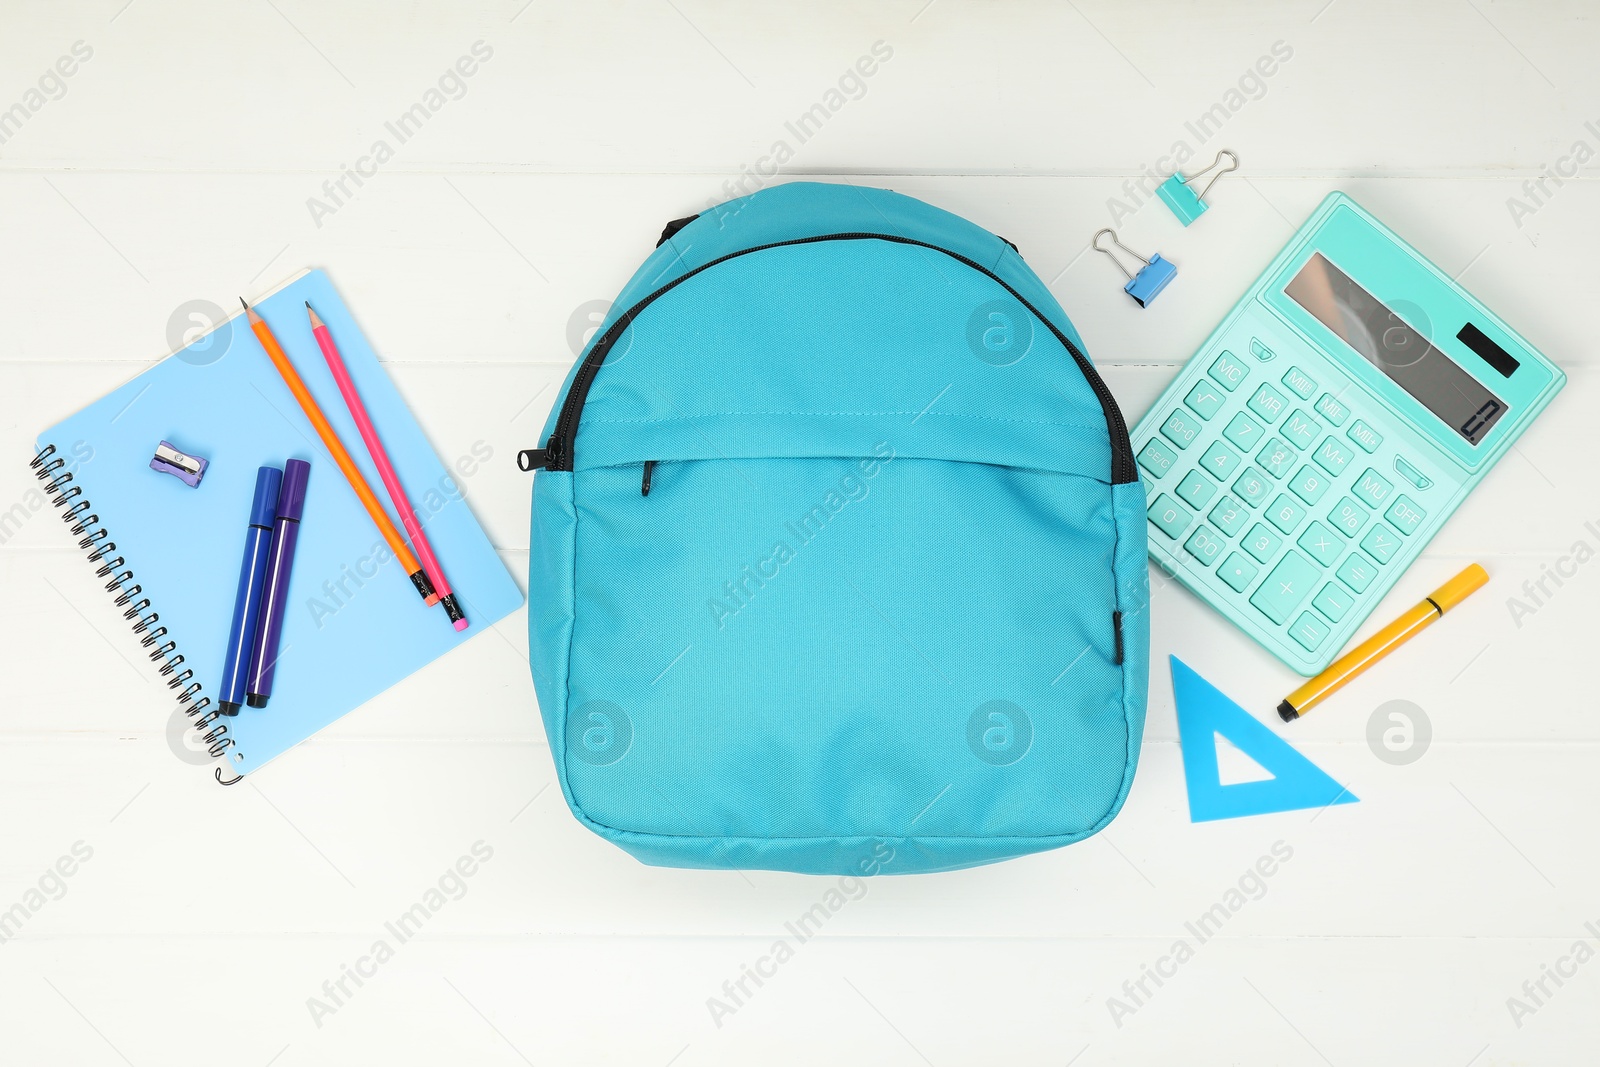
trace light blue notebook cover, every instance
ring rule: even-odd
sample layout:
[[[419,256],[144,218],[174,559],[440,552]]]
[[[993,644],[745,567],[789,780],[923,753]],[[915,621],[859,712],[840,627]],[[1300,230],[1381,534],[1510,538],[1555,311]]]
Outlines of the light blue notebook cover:
[[[237,775],[254,770],[517,609],[524,598],[461,495],[460,482],[439,460],[325,274],[314,270],[253,306],[264,317],[398,528],[404,531],[311,332],[304,304],[309,301],[328,326],[470,625],[458,634],[442,607],[426,607],[240,314],[40,437],[70,459],[92,448],[92,457],[73,467],[73,480],[123,559],[160,621],[202,689],[193,699],[214,710],[257,469],[298,457],[312,466],[275,683],[269,706],[222,719],[233,742],[220,759]],[[148,465],[159,440],[211,462],[196,489]]]

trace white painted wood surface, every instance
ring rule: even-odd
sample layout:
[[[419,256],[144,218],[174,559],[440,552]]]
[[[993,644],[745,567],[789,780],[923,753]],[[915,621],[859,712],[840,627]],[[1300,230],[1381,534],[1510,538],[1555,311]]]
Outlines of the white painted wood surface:
[[[519,578],[527,572],[527,479],[515,470],[571,360],[569,325],[586,302],[612,297],[669,219],[698,210],[787,141],[782,176],[862,181],[918,195],[1010,237],[1060,297],[1129,414],[1136,417],[1315,203],[1334,187],[1352,192],[1567,369],[1568,389],[1448,526],[1376,615],[1388,618],[1468,559],[1485,561],[1495,580],[1442,625],[1293,730],[1300,746],[1362,798],[1353,806],[1196,826],[1188,822],[1165,655],[1180,654],[1265,718],[1293,677],[1177,588],[1155,591],[1150,717],[1139,775],[1124,814],[1100,838],[1054,853],[947,876],[875,880],[719,1027],[706,1006],[822,894],[827,879],[647,869],[580,828],[561,804],[527,672],[523,612],[230,791],[169,749],[170,704],[53,518],[33,515],[0,542],[7,697],[0,705],[0,907],[29,911],[0,945],[0,1061],[7,1064],[666,1063],[1441,1064],[1592,1064],[1600,1031],[1600,862],[1594,846],[1600,734],[1593,693],[1600,562],[1585,562],[1520,625],[1507,602],[1582,541],[1600,550],[1594,423],[1600,372],[1593,336],[1600,187],[1588,158],[1600,149],[1600,32],[1592,3],[1492,0],[964,4],[952,0],[755,6],[705,0],[614,0],[600,4],[117,0],[48,4],[0,2],[0,398],[0,506],[25,500],[34,434],[167,352],[169,316],[186,302],[261,292],[305,265],[328,268],[446,459],[486,441],[495,457],[466,488],[473,507]],[[1179,262],[1180,279],[1146,312],[1124,300],[1111,266],[1082,251],[1125,186],[1184,140],[1203,158],[1226,144],[1246,165],[1212,191],[1213,212],[1188,231],[1155,205],[1122,222],[1126,241]],[[320,1020],[307,1006],[476,844],[493,852],[427,926]],[[1136,1002],[1127,990],[1278,841],[1293,854],[1213,939]],[[1368,748],[1368,716],[1395,698],[1425,709],[1434,740],[1419,762],[1391,767]],[[804,144],[786,129],[880,41],[892,51]],[[479,42],[479,62],[404,145],[385,130]],[[395,154],[320,220],[306,206],[382,137]],[[1187,125],[1221,103],[1226,121],[1203,145]]]

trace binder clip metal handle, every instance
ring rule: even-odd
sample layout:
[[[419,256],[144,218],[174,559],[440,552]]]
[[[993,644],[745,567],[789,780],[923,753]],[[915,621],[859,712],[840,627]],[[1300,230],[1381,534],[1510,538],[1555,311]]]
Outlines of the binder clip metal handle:
[[[1175,276],[1177,267],[1157,254],[1147,258],[1120,242],[1112,228],[1104,228],[1095,233],[1092,244],[1094,249],[1108,256],[1128,280],[1122,289],[1142,307],[1147,307]],[[1101,245],[1101,239],[1108,235],[1111,245],[1144,264],[1135,272],[1130,271],[1118,257],[1113,248]]]
[[[1202,198],[1222,175],[1238,169],[1240,159],[1232,150],[1224,149],[1219,151],[1212,164],[1185,179],[1181,172],[1176,172],[1157,187],[1157,195],[1186,227],[1206,211],[1208,206]],[[1197,192],[1192,184],[1208,173],[1213,175]],[[1225,156],[1228,161],[1227,166],[1222,165]]]

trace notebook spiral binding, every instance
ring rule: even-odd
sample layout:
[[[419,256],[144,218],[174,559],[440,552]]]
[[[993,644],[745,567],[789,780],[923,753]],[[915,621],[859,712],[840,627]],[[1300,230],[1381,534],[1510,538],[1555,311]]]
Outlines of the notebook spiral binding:
[[[56,446],[48,443],[28,464],[57,511],[91,564],[97,564],[96,577],[106,579],[105,587],[141,642],[179,702],[213,758],[221,759],[234,742],[219,708],[211,708],[211,698],[202,695],[202,684],[194,679],[194,670],[183,667],[185,660],[142,589],[104,527],[66,465],[65,457],[56,455]],[[240,775],[225,779],[221,768],[213,769],[217,782],[229,786],[243,779]]]

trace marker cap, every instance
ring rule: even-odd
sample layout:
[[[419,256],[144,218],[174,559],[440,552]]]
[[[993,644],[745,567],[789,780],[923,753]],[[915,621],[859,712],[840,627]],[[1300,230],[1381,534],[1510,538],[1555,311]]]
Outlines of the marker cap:
[[[281,470],[272,466],[261,466],[258,471],[250,517],[250,525],[270,528],[274,523],[283,475]]]
[[[302,516],[311,465],[305,461],[292,459],[286,462],[277,509],[278,517],[299,521]]]
[[[1438,608],[1441,614],[1447,612],[1489,581],[1489,576],[1481,565],[1474,562],[1432,593],[1429,598]]]

